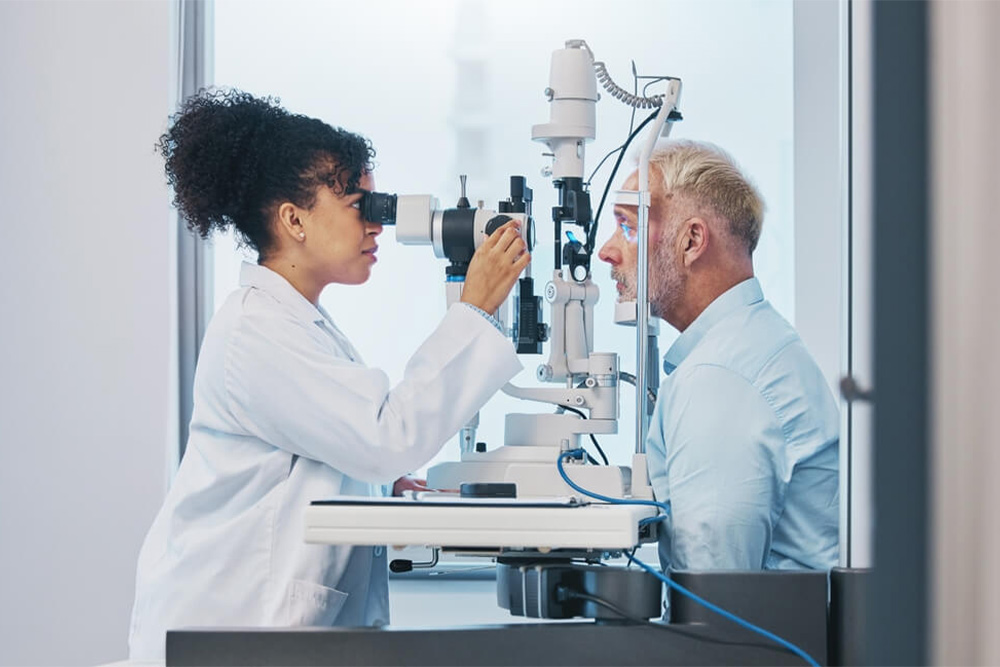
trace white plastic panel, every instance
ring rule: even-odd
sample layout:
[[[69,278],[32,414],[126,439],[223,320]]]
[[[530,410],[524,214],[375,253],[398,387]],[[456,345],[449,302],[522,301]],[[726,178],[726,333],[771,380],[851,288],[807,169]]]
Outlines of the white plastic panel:
[[[306,511],[306,542],[351,545],[389,544],[403,546],[465,547],[489,549],[498,548],[550,548],[616,550],[630,549],[638,544],[638,521],[656,514],[650,506],[596,504],[581,506],[560,505],[544,498],[545,507],[528,507],[514,501],[500,506],[496,500],[463,500],[463,506],[443,505],[439,502],[417,501],[401,498],[376,499],[360,504],[357,498],[332,498],[351,503],[340,505],[312,505]],[[449,503],[457,500],[451,497],[444,499]]]

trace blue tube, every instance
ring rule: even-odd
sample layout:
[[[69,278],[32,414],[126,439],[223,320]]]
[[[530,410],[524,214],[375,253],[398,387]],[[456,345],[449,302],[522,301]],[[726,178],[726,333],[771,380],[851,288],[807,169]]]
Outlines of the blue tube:
[[[819,667],[819,663],[803,650],[790,642],[723,609],[704,599],[667,577],[663,573],[640,560],[633,555],[627,555],[629,560],[659,579],[670,588],[675,590],[715,613],[767,638],[802,658],[812,667]],[[626,504],[655,506],[663,510],[666,514],[670,514],[670,507],[668,503],[639,499],[624,499],[608,497],[588,491],[579,486],[568,477],[563,466],[563,458],[582,458],[586,452],[582,448],[561,453],[557,461],[557,468],[564,481],[572,488],[578,492],[601,501],[614,504]],[[640,520],[640,526],[664,520],[665,516],[661,515]]]

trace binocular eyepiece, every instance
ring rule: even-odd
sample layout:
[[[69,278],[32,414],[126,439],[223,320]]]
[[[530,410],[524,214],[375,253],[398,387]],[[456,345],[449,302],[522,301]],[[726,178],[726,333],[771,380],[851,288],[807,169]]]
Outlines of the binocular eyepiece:
[[[359,203],[359,207],[362,218],[368,222],[383,225],[396,225],[397,195],[386,193],[370,191],[365,191]]]
[[[436,198],[430,195],[396,194],[363,190],[357,205],[360,216],[367,224],[394,225],[396,241],[404,245],[431,245],[436,256],[449,259],[454,266],[454,271],[464,270],[482,241],[511,218],[521,220],[521,232],[530,253],[534,244],[534,232],[530,214],[531,190],[525,186],[523,176],[512,176],[511,198],[501,202],[496,211],[479,207],[473,208],[460,202],[455,208],[441,209]]]

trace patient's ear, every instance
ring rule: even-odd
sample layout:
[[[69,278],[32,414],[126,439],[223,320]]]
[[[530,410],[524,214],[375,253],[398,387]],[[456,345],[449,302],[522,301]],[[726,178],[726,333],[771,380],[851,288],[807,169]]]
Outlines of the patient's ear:
[[[701,257],[708,250],[711,240],[711,232],[709,226],[705,220],[699,217],[691,217],[682,224],[677,242],[686,267],[690,266]]]

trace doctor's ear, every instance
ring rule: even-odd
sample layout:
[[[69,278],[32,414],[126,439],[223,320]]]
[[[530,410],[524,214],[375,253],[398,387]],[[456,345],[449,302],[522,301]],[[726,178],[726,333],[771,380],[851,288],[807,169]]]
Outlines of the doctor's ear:
[[[690,266],[708,250],[711,239],[710,227],[704,219],[697,217],[693,217],[682,223],[680,232],[677,237],[685,266]]]
[[[301,209],[290,202],[285,202],[279,205],[277,212],[278,222],[277,227],[278,235],[287,235],[291,237],[293,241],[298,242],[304,241],[306,236],[301,217]]]

